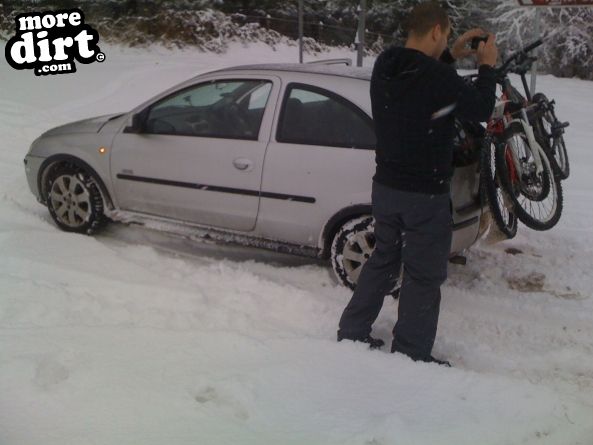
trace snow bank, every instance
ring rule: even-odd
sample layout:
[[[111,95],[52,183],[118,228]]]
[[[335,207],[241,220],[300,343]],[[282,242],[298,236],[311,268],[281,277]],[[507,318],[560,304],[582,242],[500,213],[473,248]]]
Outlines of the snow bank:
[[[452,360],[453,369],[409,361],[403,356],[367,350],[364,345],[334,342],[338,318],[352,293],[334,284],[324,264],[250,249],[203,244],[144,229],[115,225],[96,238],[60,232],[27,189],[22,160],[32,140],[48,128],[73,120],[129,109],[156,93],[200,72],[241,63],[295,61],[297,48],[274,51],[264,45],[234,46],[225,56],[154,48],[150,51],[105,47],[106,63],[79,67],[77,74],[43,78],[13,70],[0,61],[0,131],[3,141],[0,162],[0,437],[1,445],[168,444],[473,444],[588,444],[593,442],[593,221],[591,126],[593,83],[545,76],[538,81],[542,91],[557,99],[559,115],[571,121],[567,137],[573,176],[564,184],[566,203],[562,222],[550,232],[540,233],[521,227],[518,238],[492,246],[481,243],[468,253],[468,266],[450,265],[450,278],[443,290],[443,304],[435,355]],[[389,298],[375,327],[375,334],[388,341],[398,305]],[[323,58],[356,56],[335,51]]]

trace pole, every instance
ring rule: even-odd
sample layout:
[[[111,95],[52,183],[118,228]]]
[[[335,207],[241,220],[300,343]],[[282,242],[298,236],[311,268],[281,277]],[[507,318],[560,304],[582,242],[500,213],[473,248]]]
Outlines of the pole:
[[[299,63],[303,64],[303,27],[304,5],[304,0],[299,0],[298,7],[298,23],[299,45]]]
[[[361,67],[363,62],[365,41],[365,34],[366,6],[366,0],[361,0],[358,8],[359,16],[358,24],[357,45],[358,54],[357,55],[357,66]]]
[[[535,39],[541,39],[541,9],[536,7],[535,16],[535,30],[534,28]],[[530,88],[532,97],[535,93],[537,73],[537,67],[538,63],[537,61],[533,63],[531,73],[531,83]],[[536,51],[535,56],[538,57],[540,53],[540,48],[537,48]]]

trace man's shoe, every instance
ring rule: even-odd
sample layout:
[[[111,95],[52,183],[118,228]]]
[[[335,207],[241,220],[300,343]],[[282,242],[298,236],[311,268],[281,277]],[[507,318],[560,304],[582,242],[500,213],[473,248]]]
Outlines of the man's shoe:
[[[409,355],[397,350],[394,346],[392,346],[391,351],[392,353],[397,352],[401,353],[409,357],[410,358],[414,361],[420,361],[428,363],[436,363],[436,364],[448,367],[452,367],[451,363],[447,361],[437,359],[431,355],[427,357],[423,357],[413,356]]]
[[[385,344],[383,340],[374,338],[369,335],[365,337],[347,337],[342,335],[338,333],[337,338],[338,343],[343,340],[350,340],[356,342],[360,342],[369,344],[369,349],[373,350],[374,349],[379,349]]]
[[[436,359],[436,358],[432,356],[428,356],[430,357],[426,359],[414,359],[414,361],[418,361],[418,360],[429,363],[434,363],[447,367],[452,367],[451,363],[447,361],[443,360]]]

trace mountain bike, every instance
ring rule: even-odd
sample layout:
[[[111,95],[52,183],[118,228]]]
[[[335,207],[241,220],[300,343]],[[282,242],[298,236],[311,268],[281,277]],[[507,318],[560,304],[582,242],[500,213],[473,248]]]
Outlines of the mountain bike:
[[[539,39],[511,56],[498,70],[504,71],[513,65],[511,72],[519,75],[525,92],[525,97],[515,88],[509,84],[508,91],[512,100],[527,107],[531,104],[539,104],[529,116],[529,122],[533,128],[536,139],[546,153],[556,175],[562,180],[568,178],[570,172],[569,161],[564,136],[565,129],[569,126],[569,122],[561,122],[556,116],[554,100],[549,100],[545,94],[539,92],[532,95],[527,83],[527,73],[537,58],[528,54],[534,49],[543,44],[543,40]]]
[[[502,100],[507,102],[503,123],[505,130],[496,147],[495,154],[495,162],[500,184],[511,202],[513,213],[527,226],[536,230],[549,230],[559,221],[562,211],[563,202],[562,189],[559,178],[551,164],[552,153],[547,153],[539,142],[545,136],[540,134],[536,137],[537,125],[531,124],[542,119],[546,112],[545,103],[532,100],[525,76],[536,59],[528,54],[544,42],[540,39],[512,55],[497,71],[497,82],[502,88]],[[520,75],[527,99],[523,100],[511,83],[508,75],[511,71]]]
[[[565,128],[569,126],[569,122],[560,122],[557,117],[555,111],[555,101],[547,98],[545,94],[541,93],[537,93],[533,95],[532,101],[541,104],[541,113],[534,122],[534,126],[538,140],[548,155],[551,164],[559,178],[563,180],[568,178],[570,173],[570,168],[568,156],[564,138],[564,134]]]
[[[526,75],[535,59],[528,53],[544,42],[538,40],[514,54],[496,70],[497,83],[501,88],[501,94],[497,101],[494,112],[487,125],[483,141],[481,154],[482,190],[498,228],[510,239],[517,233],[517,218],[530,228],[537,230],[548,230],[558,222],[562,211],[562,190],[559,177],[551,165],[550,159],[553,155],[546,153],[542,145],[545,141],[546,135],[536,123],[545,116],[549,102],[540,99],[532,100],[526,80]],[[512,85],[508,76],[511,72],[520,74],[527,98],[523,97]]]
[[[496,158],[497,146],[504,143],[503,141],[505,129],[503,121],[506,105],[506,101],[497,101],[493,114],[487,125],[482,144],[480,162],[480,188],[483,198],[488,203],[491,214],[494,221],[499,230],[508,238],[512,238],[516,235],[518,228],[518,218],[512,210],[512,205],[508,195],[501,185],[501,179],[499,173],[496,168]]]

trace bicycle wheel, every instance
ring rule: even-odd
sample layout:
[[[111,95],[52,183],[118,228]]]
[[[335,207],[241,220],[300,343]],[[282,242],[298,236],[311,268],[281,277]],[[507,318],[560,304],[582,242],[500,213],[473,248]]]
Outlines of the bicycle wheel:
[[[500,231],[510,239],[516,236],[518,226],[518,219],[511,209],[512,205],[506,193],[501,187],[496,168],[495,158],[496,154],[496,139],[491,135],[487,135],[484,139],[481,152],[480,167],[480,182],[481,192],[488,205],[496,225]]]
[[[547,156],[542,148],[536,143],[533,149],[537,150],[542,163],[543,171],[538,174],[532,149],[529,143],[523,129],[517,126],[508,132],[504,142],[496,146],[496,166],[501,184],[512,203],[513,211],[524,224],[535,230],[549,230],[559,221],[562,211],[563,201],[562,190],[559,177],[555,176]]]
[[[556,118],[554,107],[543,93],[536,93],[533,97],[533,103],[541,103],[541,116],[536,119],[534,123],[534,128],[538,141],[548,156],[555,174],[564,180],[570,175],[570,168],[567,151],[563,135],[564,131],[564,125]]]
[[[523,196],[532,201],[542,201],[548,197],[551,187],[551,180],[547,170],[545,168],[539,175],[537,172],[537,167],[529,140],[522,126],[517,123],[513,123],[511,128],[505,135],[505,142],[513,149],[506,155],[514,155],[517,162],[514,166],[518,168],[519,173],[517,173],[520,180],[518,183],[518,189]]]

